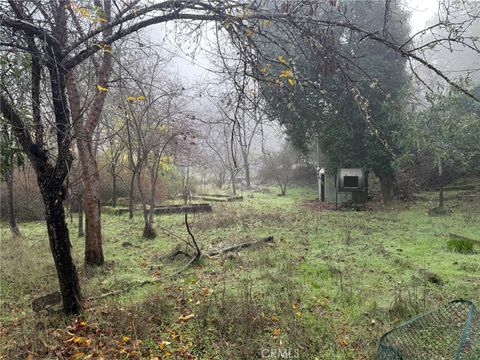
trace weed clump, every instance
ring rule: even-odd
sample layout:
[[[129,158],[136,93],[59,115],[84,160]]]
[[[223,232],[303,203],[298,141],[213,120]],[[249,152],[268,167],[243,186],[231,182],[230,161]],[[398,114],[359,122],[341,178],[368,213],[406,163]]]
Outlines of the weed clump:
[[[473,249],[473,241],[466,239],[450,239],[447,243],[447,245],[448,249],[452,251],[457,252],[464,254],[470,254],[474,252]]]

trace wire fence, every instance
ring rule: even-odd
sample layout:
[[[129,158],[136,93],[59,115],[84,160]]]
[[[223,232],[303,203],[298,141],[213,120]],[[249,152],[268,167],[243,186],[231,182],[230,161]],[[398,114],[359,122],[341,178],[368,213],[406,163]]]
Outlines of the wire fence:
[[[464,300],[455,300],[443,306],[414,318],[404,323],[383,335],[380,340],[376,360],[480,360],[480,314],[472,302]]]

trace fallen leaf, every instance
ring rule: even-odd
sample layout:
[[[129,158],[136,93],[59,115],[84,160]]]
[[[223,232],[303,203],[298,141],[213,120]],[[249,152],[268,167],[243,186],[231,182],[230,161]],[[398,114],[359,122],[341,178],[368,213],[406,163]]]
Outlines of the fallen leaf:
[[[202,295],[207,296],[210,294],[211,290],[212,289],[206,288],[202,288],[201,293]],[[212,291],[213,293],[213,290]]]
[[[162,350],[167,346],[171,344],[170,342],[165,341],[161,341],[159,344],[159,348]]]
[[[196,315],[193,313],[186,315],[181,315],[179,318],[180,321],[186,321],[194,317]]]
[[[81,336],[74,336],[71,340],[75,343],[81,344],[85,342],[86,340],[86,338]]]
[[[346,339],[339,335],[337,337],[337,341],[340,346],[345,347],[349,344],[348,343]]]

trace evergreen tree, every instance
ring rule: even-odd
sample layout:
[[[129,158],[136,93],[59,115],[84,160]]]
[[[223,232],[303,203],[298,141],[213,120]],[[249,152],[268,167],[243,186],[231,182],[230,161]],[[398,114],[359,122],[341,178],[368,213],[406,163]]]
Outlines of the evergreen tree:
[[[395,175],[393,161],[398,152],[394,139],[401,125],[402,103],[403,94],[409,80],[406,70],[406,60],[382,43],[368,39],[356,32],[348,29],[317,27],[313,25],[298,31],[293,30],[288,36],[295,37],[296,46],[269,47],[262,50],[277,55],[278,63],[269,69],[263,88],[265,97],[270,109],[281,124],[286,127],[289,138],[296,147],[306,153],[317,141],[330,169],[341,167],[364,167],[370,169],[379,177],[384,197],[387,202],[395,192]],[[387,41],[397,44],[406,43],[409,34],[408,14],[393,3],[386,12],[384,2],[357,2],[351,1],[343,4],[341,9],[315,8],[316,15],[327,21],[343,16],[366,30],[383,34]],[[272,29],[280,39],[286,32],[278,29]],[[278,44],[288,44],[285,39]]]

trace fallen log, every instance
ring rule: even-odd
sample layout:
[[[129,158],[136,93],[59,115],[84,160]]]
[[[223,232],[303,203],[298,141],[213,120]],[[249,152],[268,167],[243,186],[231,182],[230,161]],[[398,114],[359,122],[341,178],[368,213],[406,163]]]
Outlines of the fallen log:
[[[261,244],[270,243],[274,243],[274,239],[272,235],[267,237],[253,242],[248,242],[237,244],[221,249],[212,251],[207,254],[210,257],[222,255],[226,253],[238,250],[241,250],[249,247],[256,246]]]
[[[227,198],[223,197],[218,197],[200,196],[192,196],[192,199],[198,200],[202,200],[212,202],[226,202],[228,201]]]
[[[231,195],[215,194],[199,194],[196,196],[207,197],[212,197],[227,198],[231,197]]]
[[[208,203],[202,203],[200,204],[177,205],[163,206],[155,207],[154,211],[155,215],[170,214],[179,214],[196,213],[207,212],[212,213],[212,206]]]
[[[195,196],[192,196],[193,199],[202,200],[212,202],[226,202],[243,201],[243,196],[233,196],[213,195],[199,195]]]

